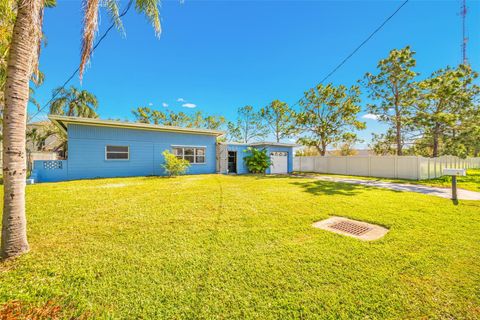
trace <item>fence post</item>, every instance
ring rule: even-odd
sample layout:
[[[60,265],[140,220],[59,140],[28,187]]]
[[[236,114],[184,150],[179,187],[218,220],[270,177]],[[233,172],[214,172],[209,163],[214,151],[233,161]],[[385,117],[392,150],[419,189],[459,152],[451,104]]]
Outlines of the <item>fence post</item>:
[[[394,173],[395,179],[398,179],[398,157],[400,156],[396,155],[394,157]]]
[[[428,179],[431,179],[430,172],[430,158],[426,158],[428,159],[427,162],[428,160],[427,169],[428,175]]]
[[[371,155],[368,155],[368,176],[371,177],[371,159],[372,159]]]
[[[417,156],[417,180],[420,180],[421,179],[420,168],[420,158],[421,157]]]

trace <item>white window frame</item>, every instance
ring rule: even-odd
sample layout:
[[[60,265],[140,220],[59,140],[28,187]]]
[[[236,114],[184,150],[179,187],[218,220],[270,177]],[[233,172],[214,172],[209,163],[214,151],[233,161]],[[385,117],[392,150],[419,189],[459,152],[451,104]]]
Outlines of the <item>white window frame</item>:
[[[130,160],[130,149],[128,145],[106,145],[105,148],[105,160],[108,161],[126,161]],[[116,151],[108,151],[107,153],[107,148],[109,147],[126,147],[127,149],[127,158],[125,159],[109,159],[107,156],[107,154],[116,153],[120,153],[124,154],[126,152]]]
[[[182,159],[185,159],[185,149],[194,149],[193,162],[190,162],[190,164],[196,164],[200,165],[208,163],[207,162],[207,147],[205,146],[194,146],[176,145],[172,145],[172,152],[174,152],[173,148],[174,149],[182,149]],[[204,151],[204,156],[203,154],[204,160],[204,162],[197,162],[197,149],[203,149]]]

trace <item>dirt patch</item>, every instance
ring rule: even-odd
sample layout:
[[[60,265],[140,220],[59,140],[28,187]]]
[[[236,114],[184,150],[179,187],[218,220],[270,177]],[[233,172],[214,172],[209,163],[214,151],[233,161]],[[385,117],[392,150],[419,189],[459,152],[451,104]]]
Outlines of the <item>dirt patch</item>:
[[[0,320],[53,320],[64,319],[66,318],[65,311],[61,306],[57,304],[52,301],[47,301],[45,304],[36,306],[16,300],[5,303],[0,309]],[[79,317],[75,317],[67,316],[68,319],[72,319],[79,320],[87,319],[90,317],[86,314]]]

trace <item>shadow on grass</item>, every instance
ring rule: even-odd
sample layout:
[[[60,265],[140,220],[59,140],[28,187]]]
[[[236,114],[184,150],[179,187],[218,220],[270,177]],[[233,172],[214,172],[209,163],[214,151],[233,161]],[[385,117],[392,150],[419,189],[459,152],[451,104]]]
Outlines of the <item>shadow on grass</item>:
[[[352,184],[344,183],[340,183],[325,181],[296,181],[291,184],[302,187],[305,191],[314,195],[338,195],[353,196],[360,193],[366,189],[364,186]]]

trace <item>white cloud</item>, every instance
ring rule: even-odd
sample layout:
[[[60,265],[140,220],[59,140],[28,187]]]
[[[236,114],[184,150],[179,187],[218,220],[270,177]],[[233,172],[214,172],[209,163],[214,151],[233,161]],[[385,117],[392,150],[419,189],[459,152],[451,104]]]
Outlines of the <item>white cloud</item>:
[[[169,106],[166,102],[162,102],[162,106],[164,107],[168,107]]]
[[[380,118],[377,115],[368,113],[368,114],[363,115],[362,118],[365,119],[373,120],[377,120]]]
[[[296,139],[290,138],[292,139],[289,139],[287,140],[293,143],[297,142],[296,141]]]
[[[191,103],[185,103],[181,105],[183,106],[181,107],[190,108],[194,108],[198,105]]]
[[[185,99],[181,98],[178,98],[177,101],[180,102],[185,102]]]
[[[153,103],[151,102],[148,103],[149,106],[153,106]]]

